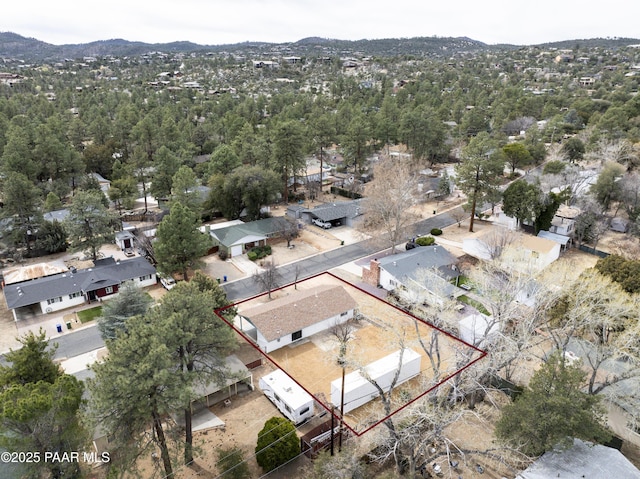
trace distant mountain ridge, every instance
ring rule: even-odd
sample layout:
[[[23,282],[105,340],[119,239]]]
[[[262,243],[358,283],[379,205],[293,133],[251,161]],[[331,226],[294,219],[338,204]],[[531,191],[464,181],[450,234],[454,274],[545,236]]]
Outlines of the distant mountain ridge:
[[[203,51],[214,52],[226,51],[233,53],[251,51],[258,54],[276,49],[286,49],[289,53],[302,55],[307,54],[321,55],[325,51],[342,52],[346,51],[359,52],[366,55],[388,56],[397,55],[437,56],[448,55],[456,52],[522,48],[522,45],[491,45],[466,37],[428,37],[396,38],[352,41],[317,37],[307,37],[291,43],[246,42],[234,44],[212,45],[202,45],[186,41],[156,44],[115,39],[103,40],[82,44],[54,45],[32,38],[28,38],[12,32],[0,32],[0,57],[20,59],[26,61],[60,61],[67,58],[74,59],[90,56],[102,56],[111,55],[120,57],[138,55],[154,51],[169,53],[183,53]],[[640,43],[640,39],[619,38],[595,39],[571,40],[538,45],[547,48],[572,48],[577,45],[586,46],[621,47],[629,44]]]

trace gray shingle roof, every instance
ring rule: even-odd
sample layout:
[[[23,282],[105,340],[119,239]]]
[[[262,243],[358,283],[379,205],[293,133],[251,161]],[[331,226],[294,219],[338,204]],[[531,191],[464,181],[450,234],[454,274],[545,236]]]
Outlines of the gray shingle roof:
[[[457,270],[452,270],[451,265],[457,264],[457,258],[440,245],[418,247],[404,253],[387,256],[379,259],[380,268],[386,271],[393,276],[403,282],[409,279],[421,283],[429,282],[429,289],[440,291],[444,294],[451,295],[458,290],[445,280],[455,277],[459,274]]]
[[[224,246],[229,247],[239,242],[246,237],[255,237],[266,238],[279,233],[283,230],[283,225],[282,221],[287,221],[282,218],[278,217],[267,218],[238,225],[232,225],[227,227],[210,230],[210,235],[218,240]]]
[[[331,221],[347,217],[352,218],[362,214],[362,207],[361,200],[352,200],[354,201],[331,203],[319,205],[311,209],[303,210],[312,214],[316,217],[324,221]]]
[[[418,247],[404,253],[386,256],[378,260],[381,268],[386,270],[398,278],[414,276],[417,270],[429,270],[438,269],[444,276],[453,277],[458,274],[448,267],[457,263],[457,258],[442,246],[438,245]]]
[[[518,475],[516,479],[545,479],[559,477],[571,479],[575,478],[604,479],[616,478],[635,479],[640,479],[640,471],[617,450],[606,446],[593,444],[574,439],[573,445],[566,449],[555,449],[544,454],[529,467]]]
[[[116,262],[112,257],[97,261],[93,268],[79,270],[74,273],[68,272],[8,285],[4,289],[5,298],[9,309],[13,309],[38,303],[42,301],[79,292],[84,293],[109,286],[117,285],[125,281],[156,273],[155,269],[145,258],[137,257],[129,260]]]
[[[68,209],[62,209],[60,210],[56,210],[45,213],[44,212],[43,219],[50,222],[56,221],[62,222],[69,216],[70,212]]]
[[[261,333],[267,341],[271,341],[338,315],[342,313],[356,308],[356,302],[342,286],[327,285],[307,290],[299,290],[285,296],[240,312],[241,316],[246,317]]]

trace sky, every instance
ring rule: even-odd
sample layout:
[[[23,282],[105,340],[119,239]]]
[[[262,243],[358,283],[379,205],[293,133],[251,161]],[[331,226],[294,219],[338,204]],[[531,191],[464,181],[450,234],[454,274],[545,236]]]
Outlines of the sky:
[[[420,37],[467,37],[489,44],[505,43],[527,45],[566,40],[602,37],[621,37],[640,38],[640,2],[636,0],[610,0],[597,4],[583,0],[543,0],[523,2],[500,0],[334,0],[112,0],[97,2],[79,2],[75,0],[18,0],[5,2],[0,13],[0,32],[11,32],[57,45],[81,43],[118,38],[149,43],[166,43],[176,41],[189,41],[204,45],[217,45],[253,41],[279,43],[296,41],[306,37],[320,37],[347,40]]]

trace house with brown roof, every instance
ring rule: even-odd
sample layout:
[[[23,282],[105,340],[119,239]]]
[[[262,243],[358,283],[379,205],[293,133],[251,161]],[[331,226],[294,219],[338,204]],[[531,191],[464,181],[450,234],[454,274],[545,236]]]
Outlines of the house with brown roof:
[[[237,321],[242,331],[253,340],[264,353],[269,353],[288,345],[301,341],[345,322],[354,317],[357,304],[347,291],[341,286],[326,285],[303,290],[297,290],[288,295],[273,300],[244,310],[239,309]]]

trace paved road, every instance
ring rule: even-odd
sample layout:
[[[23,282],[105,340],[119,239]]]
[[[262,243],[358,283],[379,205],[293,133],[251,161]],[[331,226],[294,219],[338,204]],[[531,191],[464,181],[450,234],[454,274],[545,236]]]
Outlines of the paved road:
[[[348,245],[295,262],[278,268],[283,284],[293,283],[296,278],[296,268],[298,271],[298,281],[344,264],[375,253],[380,250],[380,243],[365,240],[360,242]],[[253,278],[249,277],[222,285],[229,299],[235,301],[251,297],[259,294],[263,291]],[[455,220],[448,211],[417,222],[414,226],[414,235],[426,235],[434,228],[442,228],[454,224]]]
[[[282,284],[293,283],[298,269],[298,281],[341,265],[378,252],[380,248],[380,243],[365,240],[360,242],[348,245],[295,262],[278,268],[282,278]],[[55,339],[54,342],[59,345],[55,355],[56,358],[71,358],[103,347],[104,343],[96,326],[81,329]],[[261,293],[260,286],[250,277],[228,283],[223,285],[229,299],[235,301],[251,297]],[[442,228],[454,224],[455,220],[447,211],[417,222],[414,226],[414,235],[424,235],[429,233],[432,228]],[[0,356],[0,364],[5,364],[4,356]]]

